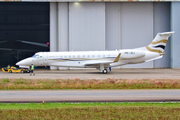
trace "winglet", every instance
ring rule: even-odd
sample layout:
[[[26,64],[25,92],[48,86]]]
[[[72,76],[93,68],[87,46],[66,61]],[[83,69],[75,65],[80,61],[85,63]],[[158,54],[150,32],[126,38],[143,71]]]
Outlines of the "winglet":
[[[119,54],[114,61],[114,62],[118,62],[121,54],[120,52]]]

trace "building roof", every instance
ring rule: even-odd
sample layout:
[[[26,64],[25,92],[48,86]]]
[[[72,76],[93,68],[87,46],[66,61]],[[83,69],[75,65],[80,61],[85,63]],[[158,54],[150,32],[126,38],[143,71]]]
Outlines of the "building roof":
[[[17,2],[17,1],[24,2],[133,2],[131,1],[136,2],[179,2],[180,0],[0,0],[1,1],[8,2],[6,1]]]

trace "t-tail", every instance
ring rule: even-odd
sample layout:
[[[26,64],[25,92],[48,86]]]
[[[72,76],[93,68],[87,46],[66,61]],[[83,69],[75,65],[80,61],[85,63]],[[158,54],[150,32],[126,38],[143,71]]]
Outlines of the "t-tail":
[[[159,54],[163,54],[164,51],[169,37],[171,36],[171,34],[175,33],[173,30],[172,32],[168,32],[158,33],[151,43],[152,44],[150,44],[147,46],[146,47],[147,50],[151,52],[158,52]]]

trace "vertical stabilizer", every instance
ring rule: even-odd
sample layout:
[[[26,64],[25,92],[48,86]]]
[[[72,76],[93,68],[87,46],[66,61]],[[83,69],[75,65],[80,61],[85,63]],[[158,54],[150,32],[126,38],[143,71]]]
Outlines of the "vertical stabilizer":
[[[166,32],[162,33],[158,33],[154,39],[151,43],[152,44],[150,44],[147,46],[146,47],[147,50],[153,52],[163,53],[163,52],[165,49],[165,47],[167,43],[168,39],[170,36],[170,35],[174,33],[175,32]]]

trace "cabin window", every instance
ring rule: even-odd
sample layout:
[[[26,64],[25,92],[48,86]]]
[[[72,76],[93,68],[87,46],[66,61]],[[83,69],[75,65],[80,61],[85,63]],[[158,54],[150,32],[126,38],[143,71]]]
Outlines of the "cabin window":
[[[80,58],[80,55],[78,55],[78,58]]]
[[[75,58],[75,55],[73,55],[73,58]]]
[[[90,58],[90,55],[86,56],[89,58]]]
[[[85,55],[83,55],[83,58],[85,58]]]
[[[66,58],[66,56],[63,57]]]
[[[95,56],[96,55],[92,55],[93,59]]]
[[[71,56],[68,57],[71,58]]]
[[[97,56],[100,58],[100,55]]]
[[[105,55],[102,56],[105,57]]]

